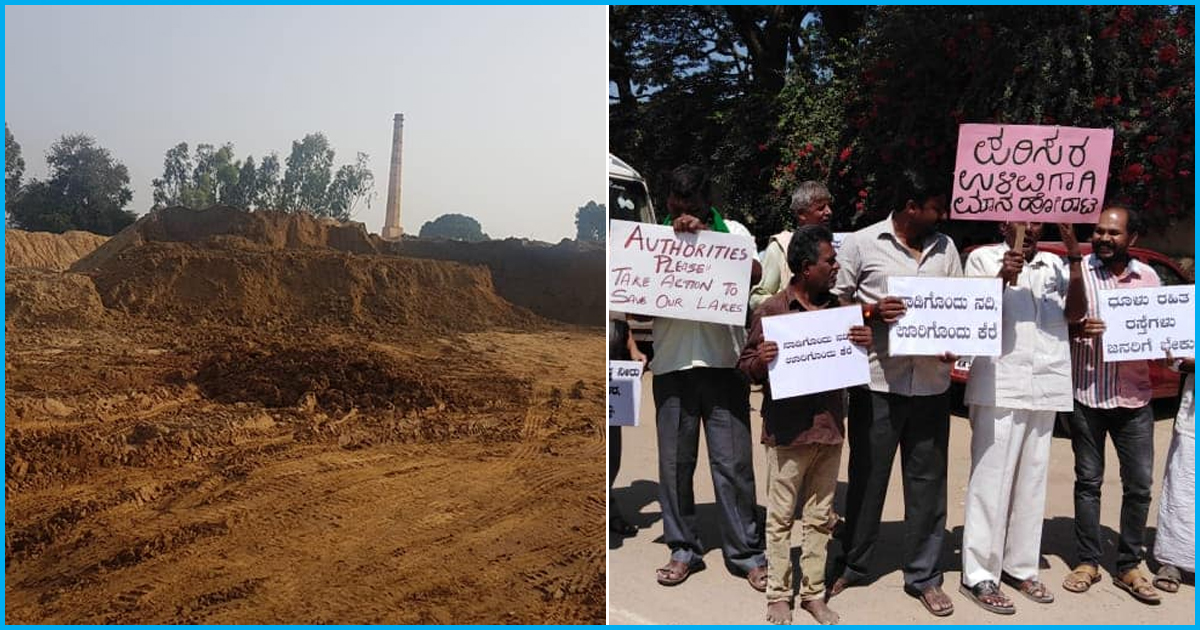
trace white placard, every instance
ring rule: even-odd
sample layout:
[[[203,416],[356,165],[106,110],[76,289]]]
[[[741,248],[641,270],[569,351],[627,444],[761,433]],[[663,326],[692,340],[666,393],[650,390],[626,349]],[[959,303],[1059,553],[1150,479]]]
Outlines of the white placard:
[[[1102,336],[1104,362],[1111,362],[1165,358],[1168,346],[1174,358],[1194,357],[1195,335],[1195,285],[1179,285],[1167,287],[1098,290],[1098,315],[1105,323],[1105,331]]]
[[[609,248],[610,254],[610,283],[608,301],[610,311],[744,326],[747,314],[751,269],[755,251],[753,238],[709,231],[694,233],[676,233],[671,227],[614,220],[610,224]]]
[[[774,341],[779,347],[779,356],[767,367],[772,397],[776,400],[869,383],[870,377],[867,349],[853,344],[847,338],[851,326],[863,324],[861,306],[843,307],[765,317],[761,320],[765,340]]]
[[[1001,329],[1003,287],[1000,278],[893,277],[888,279],[888,294],[905,300],[906,314],[889,327],[889,353],[893,356],[918,356],[939,355],[948,351],[957,355],[998,356],[1002,353]]]
[[[642,363],[638,361],[609,361],[609,426],[638,426],[638,415],[640,410]]]

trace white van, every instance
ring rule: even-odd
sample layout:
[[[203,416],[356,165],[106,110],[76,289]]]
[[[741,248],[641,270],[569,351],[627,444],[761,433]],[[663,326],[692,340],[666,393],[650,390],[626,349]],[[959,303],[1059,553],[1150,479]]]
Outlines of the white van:
[[[634,169],[624,161],[610,153],[608,157],[609,163],[609,197],[608,210],[610,219],[616,219],[657,224],[657,219],[644,178]],[[642,352],[648,356],[652,355],[652,322],[630,319],[628,322],[634,338]]]

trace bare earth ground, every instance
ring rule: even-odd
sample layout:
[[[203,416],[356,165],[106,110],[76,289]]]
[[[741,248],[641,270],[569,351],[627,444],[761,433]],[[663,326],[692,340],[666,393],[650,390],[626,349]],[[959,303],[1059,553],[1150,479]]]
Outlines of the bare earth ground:
[[[602,339],[592,331],[471,334],[427,345],[370,343],[384,372],[420,383],[455,385],[406,410],[360,409],[333,397],[274,408],[252,401],[216,402],[195,385],[194,371],[211,354],[204,335],[181,337],[154,331],[146,321],[139,330],[41,333],[9,330],[6,352],[6,622],[12,623],[265,623],[596,622],[602,620],[603,586],[600,406]],[[336,381],[380,365],[325,365],[311,357],[296,372]],[[329,356],[353,345],[343,335],[333,334],[317,343]],[[246,342],[268,354],[271,343],[290,350],[285,339]]]
[[[956,416],[951,425],[948,494],[947,542],[943,552],[946,590],[955,605],[955,614],[943,619],[935,618],[902,590],[903,507],[898,460],[894,467],[875,564],[879,579],[869,586],[849,589],[829,603],[847,624],[1195,624],[1195,586],[1185,584],[1177,594],[1162,594],[1163,604],[1153,608],[1139,603],[1112,584],[1109,572],[1115,559],[1115,531],[1119,512],[1120,488],[1115,452],[1109,445],[1101,509],[1107,559],[1102,569],[1102,581],[1085,594],[1068,593],[1060,586],[1074,558],[1073,523],[1073,457],[1069,440],[1056,437],[1053,441],[1042,552],[1049,565],[1040,575],[1057,599],[1052,605],[1037,605],[1006,588],[1016,605],[1016,615],[1000,616],[982,610],[956,590],[962,573],[959,552],[962,532],[963,503],[970,462],[968,421]],[[711,549],[705,555],[707,569],[693,574],[684,584],[670,588],[657,585],[653,572],[668,561],[657,500],[657,467],[651,387],[648,375],[644,385],[640,428],[624,428],[622,466],[614,488],[614,496],[632,522],[643,529],[634,537],[622,541],[609,537],[609,624],[733,624],[764,623],[765,598],[725,569],[720,552],[713,492],[703,438],[695,482],[698,511],[704,528],[702,538]],[[1171,434],[1174,410],[1163,410],[1155,429],[1155,486],[1149,521],[1151,540],[1154,533],[1163,466]],[[759,504],[763,503],[765,483],[763,446],[756,446],[754,452]],[[843,451],[836,508],[844,505],[847,453]],[[805,611],[795,610],[796,624],[815,623]],[[760,436],[761,421],[756,410],[752,417],[754,437]],[[752,394],[753,409],[759,409],[761,394]]]

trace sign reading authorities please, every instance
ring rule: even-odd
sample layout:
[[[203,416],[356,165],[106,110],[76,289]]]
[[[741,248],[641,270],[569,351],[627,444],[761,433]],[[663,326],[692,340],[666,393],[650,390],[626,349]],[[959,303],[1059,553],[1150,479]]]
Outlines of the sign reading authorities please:
[[[776,400],[869,383],[870,379],[867,349],[853,344],[848,339],[849,328],[863,324],[861,306],[843,307],[765,317],[761,320],[763,328],[764,339],[776,342],[779,348],[778,357],[767,367],[772,398]]]
[[[1105,323],[1105,331],[1101,337],[1103,362],[1113,362],[1165,358],[1168,348],[1173,358],[1195,357],[1195,285],[1165,287],[1098,290],[1098,315]]]
[[[1113,130],[1050,126],[1020,125],[966,124],[960,126],[951,205],[951,218],[972,220],[1095,223],[1103,206],[1113,135]]]
[[[890,326],[888,341],[890,354],[897,356],[934,355],[950,352],[958,355],[997,356],[1001,354],[1002,289],[1000,278],[893,277],[888,279],[888,293],[903,300],[906,307],[905,315]]]
[[[638,426],[638,419],[641,395],[641,378],[643,367],[640,361],[609,361],[609,426]]]
[[[754,242],[751,238],[710,231],[694,233],[677,233],[669,226],[613,220],[610,225],[610,267],[608,305],[610,311],[745,326]]]

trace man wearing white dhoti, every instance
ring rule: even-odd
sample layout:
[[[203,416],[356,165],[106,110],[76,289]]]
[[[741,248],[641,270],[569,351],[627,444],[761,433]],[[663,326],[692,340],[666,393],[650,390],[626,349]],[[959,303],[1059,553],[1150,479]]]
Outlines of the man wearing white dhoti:
[[[1154,556],[1162,564],[1154,580],[1155,588],[1170,593],[1178,592],[1183,571],[1194,573],[1194,548],[1195,544],[1194,521],[1195,486],[1194,449],[1194,358],[1174,360],[1172,366],[1187,375],[1169,449],[1158,516]]]

